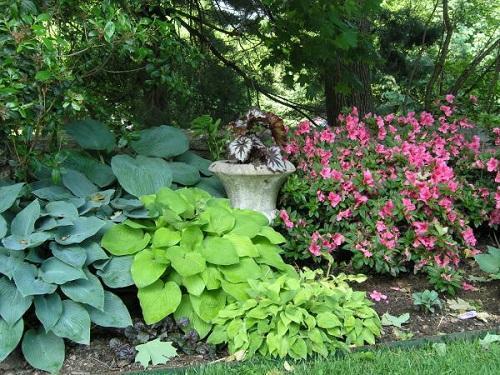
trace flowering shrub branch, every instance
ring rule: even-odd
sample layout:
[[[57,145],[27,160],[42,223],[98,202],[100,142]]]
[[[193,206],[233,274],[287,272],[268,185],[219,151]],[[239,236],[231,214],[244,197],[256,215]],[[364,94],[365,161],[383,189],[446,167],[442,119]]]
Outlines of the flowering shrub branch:
[[[338,116],[341,124],[338,128],[315,128],[307,121],[300,122],[291,134],[285,150],[289,158],[296,163],[298,172],[290,178],[284,188],[281,203],[280,224],[290,237],[286,255],[296,259],[303,259],[333,252],[341,247],[353,253],[352,263],[355,268],[369,267],[380,273],[396,274],[412,269],[416,272],[422,269],[428,273],[434,285],[441,285],[441,289],[452,292],[460,285],[461,277],[457,269],[464,258],[478,253],[477,242],[472,228],[487,222],[495,228],[500,222],[500,174],[498,152],[494,147],[488,150],[477,135],[472,135],[474,125],[465,118],[457,117],[452,95],[448,95],[440,107],[438,116],[424,111],[418,115],[412,112],[404,116],[388,115],[384,117],[370,114],[360,119],[355,107],[349,114]],[[493,130],[495,146],[500,145],[500,129]]]

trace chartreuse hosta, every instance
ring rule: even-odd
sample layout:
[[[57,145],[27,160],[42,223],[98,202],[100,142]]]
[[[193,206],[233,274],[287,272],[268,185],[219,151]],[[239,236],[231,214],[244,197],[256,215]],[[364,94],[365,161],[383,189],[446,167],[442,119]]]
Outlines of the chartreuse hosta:
[[[138,294],[145,321],[150,324],[157,322],[173,313],[176,319],[187,318],[190,323],[187,329],[194,329],[203,339],[212,329],[212,319],[230,302],[250,298],[246,291],[250,279],[266,280],[284,272],[292,277],[299,278],[293,268],[285,263],[279,254],[280,250],[276,244],[284,242],[284,238],[268,226],[268,220],[262,214],[247,210],[232,209],[226,199],[213,198],[206,192],[196,188],[185,188],[174,191],[164,187],[155,195],[148,195],[141,198],[152,218],[148,220],[128,220],[111,228],[103,237],[101,245],[115,256],[134,256],[131,271],[132,277],[138,289]]]

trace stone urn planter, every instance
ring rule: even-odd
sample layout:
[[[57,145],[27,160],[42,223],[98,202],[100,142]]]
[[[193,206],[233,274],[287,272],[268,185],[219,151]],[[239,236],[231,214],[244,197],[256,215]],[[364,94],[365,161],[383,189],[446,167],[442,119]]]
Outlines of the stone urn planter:
[[[209,170],[215,174],[221,181],[224,186],[230,200],[232,207],[236,208],[257,210],[267,216],[270,222],[276,217],[276,204],[278,193],[286,178],[295,171],[294,165],[288,161],[285,161],[286,166],[286,170],[282,172],[273,172],[266,165],[241,164],[223,160],[214,162],[210,165]]]

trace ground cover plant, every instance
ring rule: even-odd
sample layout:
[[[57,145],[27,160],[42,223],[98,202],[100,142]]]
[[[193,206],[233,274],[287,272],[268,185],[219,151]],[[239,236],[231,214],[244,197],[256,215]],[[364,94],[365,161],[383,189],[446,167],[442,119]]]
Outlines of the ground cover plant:
[[[341,126],[331,129],[315,128],[306,120],[290,131],[294,137],[286,147],[290,159],[296,163],[298,171],[285,185],[281,202],[280,225],[289,240],[285,248],[286,256],[293,259],[319,258],[323,254],[333,254],[341,248],[352,253],[351,263],[355,269],[370,269],[376,272],[397,275],[402,272],[424,270],[437,290],[452,293],[465,284],[459,269],[463,260],[479,253],[473,228],[486,225],[496,229],[500,221],[500,194],[497,189],[500,181],[498,154],[498,131],[493,131],[491,145],[470,133],[475,126],[462,116],[455,116],[454,96],[450,95],[442,101],[436,114],[425,112],[418,114],[411,112],[403,116],[389,115],[384,117],[370,114],[360,118],[356,109],[340,117]]]

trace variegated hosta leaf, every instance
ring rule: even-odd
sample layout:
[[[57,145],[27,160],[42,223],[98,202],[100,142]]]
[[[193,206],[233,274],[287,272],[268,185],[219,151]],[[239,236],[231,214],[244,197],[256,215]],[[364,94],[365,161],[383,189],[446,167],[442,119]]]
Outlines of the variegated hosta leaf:
[[[243,136],[236,139],[229,144],[229,154],[238,160],[238,161],[243,162],[247,161],[249,157],[254,144],[252,139],[249,137]]]
[[[266,164],[269,169],[275,172],[282,172],[286,170],[286,165],[284,160],[283,159],[280,148],[277,146],[273,146],[268,148],[268,150]]]

